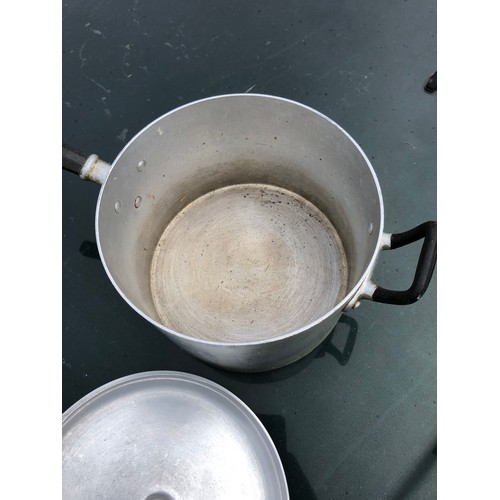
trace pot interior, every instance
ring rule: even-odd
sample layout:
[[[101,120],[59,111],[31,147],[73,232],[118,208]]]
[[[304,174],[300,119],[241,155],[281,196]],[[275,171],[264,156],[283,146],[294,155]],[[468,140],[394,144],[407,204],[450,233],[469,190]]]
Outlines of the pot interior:
[[[311,109],[287,100],[266,96],[245,94],[211,98],[182,107],[156,120],[133,139],[118,156],[98,201],[97,232],[103,262],[115,284],[132,304],[147,316],[170,329],[192,337],[225,342],[247,342],[280,336],[305,327],[332,311],[343,298],[351,293],[367,269],[376,250],[381,227],[382,206],[377,183],[366,158],[351,138],[329,119]]]
[[[182,210],[169,224],[160,239],[153,256],[151,268],[151,287],[154,304],[162,323],[174,331],[181,331],[197,338],[235,342],[262,340],[279,336],[314,321],[327,312],[344,297],[347,286],[347,263],[341,241],[333,225],[314,205],[291,191],[264,184],[240,184],[220,188],[197,199]]]

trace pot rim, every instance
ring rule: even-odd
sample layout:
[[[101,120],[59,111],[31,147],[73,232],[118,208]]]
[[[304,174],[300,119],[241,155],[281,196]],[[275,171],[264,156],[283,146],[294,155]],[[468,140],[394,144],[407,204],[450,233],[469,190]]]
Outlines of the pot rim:
[[[256,346],[281,341],[299,334],[310,329],[346,307],[363,285],[370,278],[377,260],[384,231],[384,209],[382,193],[378,179],[369,159],[358,144],[348,132],[326,115],[306,105],[293,100],[268,94],[250,93],[233,93],[231,94],[222,94],[196,100],[173,109],[155,119],[133,136],[117,155],[112,164],[110,172],[99,193],[96,209],[95,220],[96,241],[102,264],[108,277],[115,288],[121,296],[135,311],[160,330],[186,341],[214,346],[236,347],[241,346]],[[106,187],[107,181],[111,176],[111,172],[123,154],[142,133],[166,117],[185,108],[207,101],[230,97],[241,97],[245,98],[260,97],[282,101],[301,107],[316,114],[327,121],[343,133],[357,149],[366,163],[374,181],[379,199],[380,214],[380,226],[375,249],[369,263],[361,277],[344,299],[322,316],[300,328],[276,337],[254,341],[238,342],[228,342],[207,340],[193,337],[171,329],[156,321],[131,302],[115,281],[106,263],[101,246],[99,230],[99,215],[101,200]]]

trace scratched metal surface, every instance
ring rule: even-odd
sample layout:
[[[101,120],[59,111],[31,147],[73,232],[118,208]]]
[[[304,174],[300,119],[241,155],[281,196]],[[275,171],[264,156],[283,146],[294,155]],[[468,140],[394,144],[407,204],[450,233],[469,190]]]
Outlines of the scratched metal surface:
[[[402,231],[436,217],[436,97],[423,92],[426,79],[436,70],[435,2],[382,1],[252,2],[201,2],[89,0],[63,3],[63,141],[111,161],[128,139],[157,116],[184,103],[212,95],[250,90],[294,99],[327,114],[347,130],[370,157],[380,181],[385,203],[385,227],[388,232]],[[208,366],[187,355],[129,308],[110,284],[95,253],[94,216],[99,187],[63,172],[63,332],[63,410],[92,390],[118,377],[147,370],[179,370],[206,377],[234,392],[260,417],[278,447],[288,479],[292,499],[391,498],[427,499],[436,497],[436,278],[420,302],[404,307],[367,303],[345,315],[325,343],[301,361],[274,372],[249,375],[229,373]],[[386,287],[403,288],[411,279],[420,246],[383,253],[374,277]]]
[[[218,189],[199,198],[179,214],[167,227],[159,241],[151,265],[151,286],[154,303],[163,325],[201,339],[230,342],[248,342],[274,338],[312,323],[330,311],[334,305],[344,298],[347,285],[347,262],[340,238],[331,222],[314,205],[294,193],[262,184],[242,184]],[[231,215],[227,216],[227,207],[231,207]]]

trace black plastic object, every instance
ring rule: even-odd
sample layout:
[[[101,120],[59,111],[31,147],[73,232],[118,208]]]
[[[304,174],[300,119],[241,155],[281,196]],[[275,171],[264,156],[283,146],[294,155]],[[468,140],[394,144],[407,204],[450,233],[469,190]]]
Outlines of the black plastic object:
[[[63,144],[62,147],[62,168],[65,170],[73,173],[79,175],[89,155],[87,155],[73,148]]]
[[[391,249],[398,248],[412,243],[420,239],[424,239],[412,285],[406,291],[397,291],[385,289],[381,287],[377,287],[372,297],[373,301],[390,304],[401,305],[408,305],[413,303],[420,299],[427,289],[433,274],[437,258],[437,223],[434,221],[428,221],[408,231],[391,235]]]
[[[425,89],[426,92],[431,94],[436,92],[437,90],[437,70],[429,79],[426,84]]]

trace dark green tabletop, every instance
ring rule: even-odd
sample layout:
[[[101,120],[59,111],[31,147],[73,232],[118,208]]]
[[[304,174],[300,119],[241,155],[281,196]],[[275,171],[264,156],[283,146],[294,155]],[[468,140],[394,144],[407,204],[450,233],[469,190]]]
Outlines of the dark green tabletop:
[[[81,1],[63,4],[63,141],[111,162],[127,142],[150,121],[180,105],[208,96],[249,91],[291,98],[323,112],[346,129],[371,159],[380,182],[385,203],[385,231],[399,232],[436,218],[436,95],[424,92],[426,82],[436,69],[436,2],[384,1],[253,2],[137,0],[122,2]],[[292,499],[381,498],[429,499],[436,497],[436,277],[421,301],[407,307],[364,302],[358,309],[345,313],[328,339],[307,357],[281,370],[259,374],[236,374],[210,367],[186,354],[130,308],[111,285],[98,258],[95,242],[94,218],[99,187],[63,171],[63,336],[63,410],[97,387],[124,375],[151,370],[177,370],[203,376],[231,390],[259,416],[275,443],[282,459]],[[413,279],[420,243],[382,254],[375,272],[375,281],[386,287],[405,289]]]

